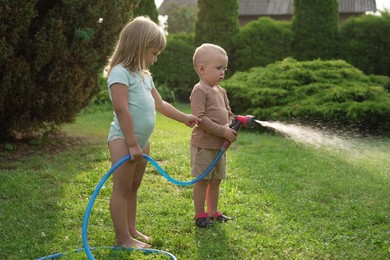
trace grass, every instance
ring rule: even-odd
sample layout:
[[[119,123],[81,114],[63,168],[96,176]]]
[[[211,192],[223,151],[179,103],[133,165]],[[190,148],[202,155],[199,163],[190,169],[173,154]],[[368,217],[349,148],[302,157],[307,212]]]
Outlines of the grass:
[[[220,195],[220,209],[235,220],[207,230],[196,229],[193,220],[192,187],[179,187],[168,182],[153,168],[149,166],[139,193],[138,228],[144,233],[153,237],[153,248],[170,252],[179,259],[390,259],[390,141],[386,139],[368,143],[360,153],[319,151],[296,143],[279,135],[246,131],[242,131],[237,142],[232,144],[228,152],[228,178],[222,183]],[[0,167],[2,180],[0,184],[0,259],[32,259],[60,252],[71,251],[65,259],[87,259],[83,253],[71,253],[82,246],[81,229],[84,213],[90,197],[100,179],[111,166],[106,141],[106,137],[112,115],[111,111],[102,109],[81,114],[73,124],[66,125],[62,131],[66,134],[55,139],[31,144],[24,148],[24,156],[16,156],[17,151],[2,151]],[[173,177],[180,180],[189,180],[189,147],[190,129],[181,124],[158,115],[156,128],[152,138],[152,156]],[[108,206],[111,190],[111,177],[101,190],[95,203],[89,221],[88,238],[90,247],[110,246],[114,243],[114,236]],[[96,259],[167,259],[166,257],[125,251],[96,250]],[[178,105],[181,110],[189,111],[188,105]]]

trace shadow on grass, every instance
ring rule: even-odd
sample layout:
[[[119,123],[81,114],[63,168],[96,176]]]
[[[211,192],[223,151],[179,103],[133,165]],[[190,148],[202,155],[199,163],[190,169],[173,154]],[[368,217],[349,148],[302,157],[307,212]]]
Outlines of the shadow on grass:
[[[213,228],[208,228],[204,229],[196,228],[195,233],[195,240],[197,245],[198,257],[197,259],[232,259],[232,256],[237,255],[235,252],[236,248],[231,248],[226,233],[225,228],[222,224],[216,223]]]

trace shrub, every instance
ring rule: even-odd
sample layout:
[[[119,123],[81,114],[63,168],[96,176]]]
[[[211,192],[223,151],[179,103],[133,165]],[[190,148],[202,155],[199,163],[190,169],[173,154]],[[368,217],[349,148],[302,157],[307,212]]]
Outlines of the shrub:
[[[345,24],[341,28],[341,58],[352,64],[363,71],[368,74],[374,74],[390,76],[390,14],[388,13],[382,13],[383,16],[365,15],[347,20]]]
[[[80,110],[87,105],[90,100],[99,90],[97,82],[100,73],[112,48],[121,28],[130,18],[130,11],[139,0],[117,0],[114,6],[111,2],[101,0],[95,1],[75,0],[59,1],[37,0],[15,1],[7,0],[0,3],[1,19],[0,30],[2,37],[0,41],[0,51],[1,55],[0,70],[1,89],[0,94],[0,140],[54,127],[66,122],[72,121]],[[103,18],[103,22],[98,22],[99,18]]]
[[[234,44],[234,52],[228,55],[231,56],[229,64],[229,69],[231,68],[235,71],[243,71],[253,67],[261,66],[265,66],[276,61],[281,60],[289,56],[291,51],[291,46],[293,35],[291,25],[292,23],[276,21],[268,17],[264,17],[247,24],[243,27],[233,40]]]
[[[317,60],[313,61],[301,62],[290,58],[271,64],[264,68],[260,67],[254,68],[247,72],[238,72],[222,84],[227,90],[232,108],[236,113],[251,114],[263,120],[298,121],[304,123],[315,122],[330,126],[341,126],[346,127],[355,126],[363,130],[381,130],[389,126],[390,120],[390,95],[385,88],[390,82],[389,77],[368,76],[342,60],[326,61]]]
[[[193,41],[193,34],[182,33],[180,34],[168,35],[167,40],[167,48],[159,55],[158,60],[151,68],[153,76],[157,89],[164,88],[161,92],[166,94],[163,98],[171,101],[172,92],[178,101],[189,102],[189,98],[192,88],[198,81],[198,77],[193,67],[192,59],[195,48]]]

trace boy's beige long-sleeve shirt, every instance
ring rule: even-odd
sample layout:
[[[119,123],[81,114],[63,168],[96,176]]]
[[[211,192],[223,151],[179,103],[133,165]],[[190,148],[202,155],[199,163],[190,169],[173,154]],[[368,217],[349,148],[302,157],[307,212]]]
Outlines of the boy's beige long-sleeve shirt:
[[[218,86],[211,87],[202,85],[198,83],[193,88],[190,98],[192,113],[194,115],[201,119],[201,121],[197,126],[193,128],[191,139],[191,143],[194,147],[210,149],[220,149],[222,144],[224,141],[224,135],[227,126],[231,121],[233,114],[231,110],[226,92],[222,87]]]

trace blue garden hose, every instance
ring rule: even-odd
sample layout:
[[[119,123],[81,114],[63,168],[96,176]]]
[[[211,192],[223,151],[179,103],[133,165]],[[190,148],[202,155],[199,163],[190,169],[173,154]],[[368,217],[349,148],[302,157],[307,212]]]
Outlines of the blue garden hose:
[[[109,170],[102,178],[97,185],[91,197],[86,210],[83,221],[82,228],[82,239],[84,250],[89,260],[95,259],[92,254],[91,250],[88,245],[87,232],[88,225],[88,221],[92,207],[97,196],[100,190],[111,174],[120,166],[126,161],[131,159],[131,155],[126,155],[113,165]],[[158,163],[149,156],[143,153],[143,158],[150,162],[159,172],[161,175],[174,184],[181,186],[187,186],[198,182],[204,178],[215,166],[223,154],[225,150],[221,149],[215,158],[206,170],[201,175],[194,179],[189,181],[179,181],[174,179],[165,172],[158,164]],[[147,253],[149,252],[162,252],[170,255],[171,259],[176,259],[173,255],[159,250],[149,249],[138,249]]]
[[[93,250],[98,249],[108,250],[137,251],[142,252],[145,254],[155,254],[164,255],[168,256],[171,260],[178,260],[175,256],[168,252],[162,250],[152,249],[133,248],[125,247],[105,246],[101,246],[103,247],[92,247]],[[83,248],[78,248],[78,249],[71,251],[57,253],[39,258],[35,260],[41,260],[56,259],[60,258],[64,256],[68,253],[77,253],[85,251],[85,249]]]

